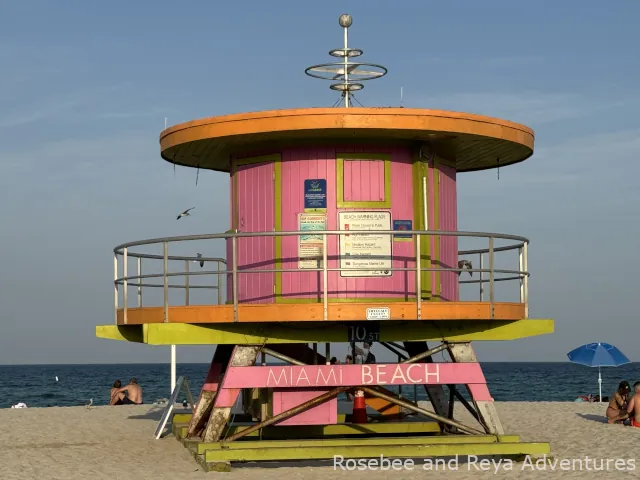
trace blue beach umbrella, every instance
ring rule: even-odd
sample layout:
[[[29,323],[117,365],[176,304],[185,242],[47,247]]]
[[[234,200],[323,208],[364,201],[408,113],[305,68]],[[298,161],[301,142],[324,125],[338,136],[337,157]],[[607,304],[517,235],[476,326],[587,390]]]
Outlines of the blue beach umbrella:
[[[600,367],[616,367],[632,362],[616,347],[607,343],[598,342],[583,345],[573,350],[567,354],[570,362],[591,367],[598,367],[599,398],[602,402],[602,381]]]

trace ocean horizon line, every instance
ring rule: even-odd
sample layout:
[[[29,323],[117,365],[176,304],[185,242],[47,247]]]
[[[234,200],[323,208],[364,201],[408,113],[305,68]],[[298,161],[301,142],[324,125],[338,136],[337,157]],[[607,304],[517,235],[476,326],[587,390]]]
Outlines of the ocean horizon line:
[[[27,363],[5,364],[0,364],[0,367],[36,367],[41,366],[45,367],[66,366],[86,366],[90,365],[99,366],[139,365],[167,365],[171,362],[135,362],[99,363],[87,362],[89,363]],[[480,361],[479,364],[510,364],[514,365],[523,364],[570,364],[569,360],[563,361],[513,361],[506,360],[502,361]],[[176,365],[207,365],[211,362],[177,362]],[[286,362],[275,362],[268,362],[268,364],[281,364],[286,365]],[[383,362],[385,361],[378,361],[379,364],[390,363],[397,363],[397,361]],[[640,363],[640,361],[632,361],[630,364]],[[601,367],[604,368],[617,368],[615,367]],[[438,362],[442,364],[447,362]]]

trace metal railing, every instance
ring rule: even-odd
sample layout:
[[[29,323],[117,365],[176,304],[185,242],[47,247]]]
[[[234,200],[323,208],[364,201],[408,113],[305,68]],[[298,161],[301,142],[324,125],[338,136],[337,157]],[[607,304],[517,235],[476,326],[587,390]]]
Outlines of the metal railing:
[[[226,275],[231,275],[234,322],[238,321],[238,278],[240,274],[322,272],[322,298],[325,321],[328,314],[328,272],[361,271],[416,272],[416,290],[417,318],[422,318],[422,272],[470,272],[479,274],[479,279],[466,280],[458,279],[459,284],[479,284],[479,300],[483,302],[485,285],[489,284],[490,317],[494,318],[495,282],[518,280],[520,288],[520,301],[525,307],[525,318],[528,318],[528,239],[519,236],[482,232],[444,231],[344,230],[336,231],[309,231],[265,232],[236,232],[159,238],[121,244],[114,249],[114,299],[116,324],[119,307],[118,285],[123,285],[123,305],[124,323],[127,323],[128,287],[137,287],[138,307],[142,307],[142,287],[162,287],[164,295],[164,322],[169,321],[169,288],[185,289],[185,304],[189,306],[189,289],[212,289],[218,291],[218,304],[223,303],[222,278]],[[322,238],[322,259],[318,256],[321,266],[317,268],[286,268],[270,269],[238,267],[238,238],[302,236],[311,234]],[[367,255],[359,258],[391,260],[391,267],[350,268],[328,268],[329,259],[340,261],[345,256],[328,254],[328,237],[343,235],[357,236],[411,235],[415,246],[414,267],[393,267],[393,262],[398,256]],[[477,256],[479,268],[424,267],[420,264],[427,260],[420,254],[423,237],[449,237],[484,238],[488,240],[488,248],[458,251],[458,257]],[[168,252],[170,243],[195,241],[201,240],[231,240],[232,268],[228,269],[226,260],[218,257],[184,256],[170,256]],[[518,251],[518,270],[495,269],[496,252]],[[142,259],[163,260],[163,272],[156,274],[142,274]],[[189,285],[190,276],[216,276],[218,281],[213,285]],[[163,255],[132,252],[130,248],[162,244]],[[194,262],[216,263],[216,271],[190,271],[189,264]],[[184,272],[169,272],[169,261],[184,261],[185,268]],[[128,258],[137,258],[137,275],[128,275]],[[184,284],[171,284],[168,279],[181,276],[185,278]],[[123,258],[123,277],[118,276],[118,256]],[[505,246],[495,247],[495,240],[505,240],[515,242]],[[142,282],[154,278],[162,278],[162,285]],[[488,256],[488,268],[484,268],[485,256]],[[273,263],[283,260],[274,258]]]

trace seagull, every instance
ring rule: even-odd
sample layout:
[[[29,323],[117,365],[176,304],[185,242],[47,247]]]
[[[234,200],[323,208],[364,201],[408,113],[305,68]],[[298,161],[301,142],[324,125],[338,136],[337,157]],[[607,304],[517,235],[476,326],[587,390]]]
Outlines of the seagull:
[[[178,220],[183,217],[187,216],[191,216],[190,215],[189,211],[194,209],[196,207],[192,207],[184,211],[177,216],[177,220]]]
[[[472,274],[471,270],[473,269],[472,264],[472,262],[468,260],[460,260],[458,263],[458,268],[465,270],[463,269],[469,270],[469,275],[472,276]],[[459,271],[458,273],[459,277],[462,272],[460,271]]]
[[[204,260],[200,260],[199,262],[201,269],[204,265]],[[202,258],[202,254],[201,253],[197,253],[197,258],[200,259]],[[194,263],[198,263],[197,259]]]
[[[92,398],[87,402],[85,402],[85,407],[88,409],[90,409],[93,403],[93,398]]]

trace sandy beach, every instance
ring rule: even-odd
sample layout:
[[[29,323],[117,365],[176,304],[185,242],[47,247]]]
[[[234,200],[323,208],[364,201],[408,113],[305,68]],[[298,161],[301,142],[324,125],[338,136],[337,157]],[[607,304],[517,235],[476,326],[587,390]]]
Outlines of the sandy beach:
[[[338,477],[368,480],[398,475],[402,478],[489,478],[516,474],[518,478],[590,478],[595,475],[605,478],[640,477],[639,447],[640,443],[640,429],[602,423],[605,404],[567,403],[529,403],[508,402],[496,404],[507,433],[520,435],[522,441],[549,441],[554,459],[583,460],[583,470],[562,470],[559,462],[554,472],[548,465],[546,472],[524,464],[514,463],[511,471],[506,463],[483,472],[479,463],[472,466],[459,462],[457,470],[425,471],[423,465],[417,463],[411,471],[334,471],[332,465],[312,465],[268,467],[242,466],[229,473],[205,473],[180,443],[171,435],[159,440],[153,439],[153,433],[161,414],[160,406],[148,406],[37,408],[0,410],[1,433],[0,438],[0,477],[7,480],[36,478],[41,479],[196,479],[223,475],[230,479],[258,478],[262,480],[304,478],[309,480]],[[585,458],[611,460],[608,471],[596,471],[592,460],[587,464]],[[627,466],[625,471],[616,470],[614,459],[623,459]],[[635,470],[628,467],[637,463]]]

